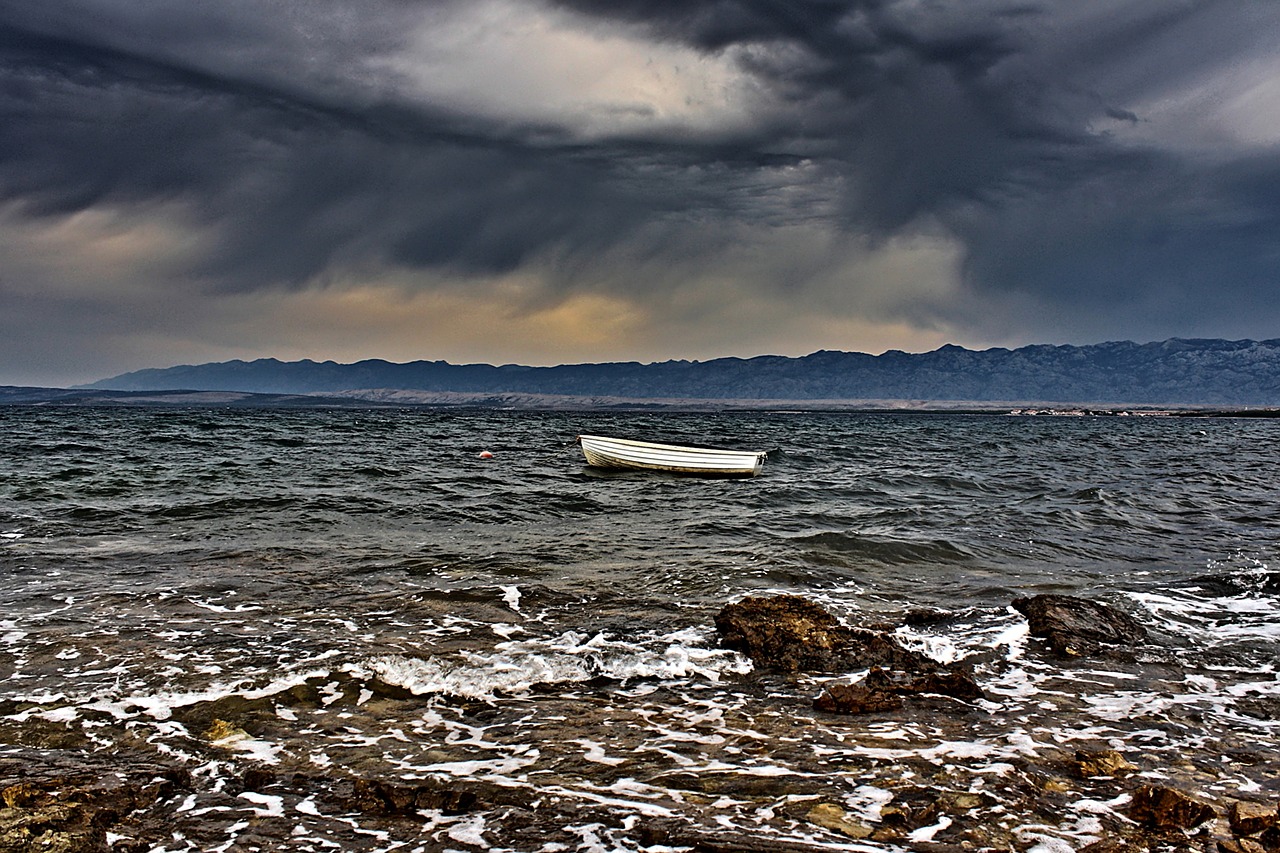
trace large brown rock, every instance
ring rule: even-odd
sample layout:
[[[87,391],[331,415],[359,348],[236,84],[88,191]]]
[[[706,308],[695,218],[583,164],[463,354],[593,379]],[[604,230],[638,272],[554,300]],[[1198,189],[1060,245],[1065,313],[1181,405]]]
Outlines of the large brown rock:
[[[1161,829],[1190,829],[1215,817],[1216,813],[1212,807],[1174,789],[1161,786],[1142,786],[1133,795],[1129,810],[1130,817],[1136,822],[1150,828]]]
[[[1275,805],[1268,805],[1240,801],[1232,803],[1228,811],[1228,818],[1233,833],[1240,836],[1249,836],[1259,834],[1269,829],[1280,826],[1280,816]]]
[[[921,672],[935,669],[937,665],[920,654],[903,649],[887,635],[848,627],[816,603],[795,595],[782,595],[771,597],[751,597],[726,605],[714,619],[723,646],[737,650],[750,657],[757,667],[786,672],[841,672],[873,666],[882,666]]]
[[[1071,657],[1094,654],[1108,647],[1126,647],[1138,645],[1147,641],[1148,636],[1144,627],[1131,616],[1101,603],[1079,597],[1050,594],[1015,599],[1011,605],[1028,619],[1031,635],[1046,639],[1051,649],[1060,656]]]

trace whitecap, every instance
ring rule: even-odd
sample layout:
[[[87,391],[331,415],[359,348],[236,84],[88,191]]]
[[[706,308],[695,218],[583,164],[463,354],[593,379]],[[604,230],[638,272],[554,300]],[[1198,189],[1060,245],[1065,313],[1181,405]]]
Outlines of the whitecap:
[[[536,763],[541,753],[535,749],[526,749],[519,754],[500,758],[440,762],[412,768],[422,773],[442,773],[461,778],[499,778],[512,776],[518,771]]]
[[[849,810],[865,822],[874,823],[880,821],[883,807],[894,799],[894,793],[871,785],[860,785],[849,795],[845,797],[845,803]]]
[[[520,605],[521,594],[517,585],[510,585],[508,586],[500,586],[499,588],[503,593],[503,601],[510,609],[517,613],[521,613]]]
[[[919,653],[940,664],[951,664],[963,659],[967,654],[955,639],[949,637],[917,632],[908,626],[903,626],[894,631],[894,637],[903,648]]]
[[[908,840],[914,843],[922,843],[931,842],[936,834],[950,826],[954,820],[948,816],[942,814],[937,823],[927,826],[919,828],[909,833]]]
[[[1131,801],[1132,797],[1127,792],[1113,799],[1105,801],[1085,798],[1072,804],[1071,808],[1076,811],[1099,815],[1110,814],[1116,814],[1116,808]]]
[[[699,677],[715,683],[725,673],[742,673],[751,671],[750,661],[735,651],[684,644],[691,636],[679,633],[655,639],[666,644],[660,648],[613,640],[606,634],[587,635],[572,631],[547,639],[532,639],[499,643],[492,653],[466,652],[451,660],[437,656],[418,658],[386,654],[347,668],[359,675],[374,675],[386,683],[407,689],[418,695],[436,693],[473,698],[491,698],[496,695],[522,693],[539,684],[581,683],[600,677],[622,682],[647,678],[674,679]]]
[[[170,719],[174,708],[236,696],[251,699],[265,698],[287,691],[312,679],[327,675],[329,671],[321,670],[294,673],[256,688],[245,682],[237,682],[229,684],[215,683],[203,689],[184,692],[176,691],[160,691],[153,693],[134,693],[113,699],[105,697],[93,697],[82,705],[83,709],[106,712],[119,719],[128,719],[142,714],[161,721]]]
[[[1076,848],[1069,842],[1063,839],[1034,832],[1023,833],[1019,832],[1020,836],[1025,835],[1025,840],[1033,840],[1038,842],[1026,852],[1028,853],[1074,853]]]
[[[317,807],[313,795],[296,804],[294,808],[300,813],[315,816],[321,816],[321,813]]]
[[[474,815],[461,820],[446,830],[447,836],[454,841],[476,847],[487,848],[491,845],[482,837],[486,827],[483,815]]]
[[[240,613],[264,610],[263,606],[243,604],[234,608],[230,608],[212,603],[212,601],[198,601],[194,599],[188,599],[189,602],[195,606],[215,613],[226,614]]]
[[[42,712],[36,715],[45,720],[51,722],[60,722],[65,723],[73,721],[77,719],[79,715],[76,708],[67,706]]]
[[[549,796],[571,798],[588,801],[602,806],[618,808],[644,816],[665,818],[677,816],[675,812],[671,809],[641,800],[628,799],[606,796],[579,788],[572,789],[559,786],[547,786],[541,790]]]
[[[279,817],[284,815],[283,798],[279,796],[261,794],[256,792],[247,791],[239,794],[239,798],[259,806],[253,809],[255,816],[260,817]]]
[[[626,759],[620,757],[607,755],[604,745],[598,742],[584,739],[568,741],[584,747],[583,758],[592,762],[612,766],[619,765],[625,763]]]

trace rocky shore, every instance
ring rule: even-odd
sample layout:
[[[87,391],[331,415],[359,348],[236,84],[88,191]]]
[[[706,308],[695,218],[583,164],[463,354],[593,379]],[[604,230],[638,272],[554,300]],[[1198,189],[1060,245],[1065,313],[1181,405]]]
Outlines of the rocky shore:
[[[823,712],[854,715],[893,714],[909,701],[952,700],[954,714],[972,713],[971,704],[985,695],[967,667],[948,669],[895,643],[889,633],[850,629],[811,602],[798,597],[751,598],[726,606],[715,620],[725,642],[749,655],[759,668],[779,671],[868,669],[859,683],[832,685],[813,700],[814,707]],[[1198,849],[1226,853],[1280,851],[1280,816],[1276,789],[1266,799],[1225,799],[1215,793],[1216,807],[1197,797],[1197,792],[1142,781],[1138,766],[1116,749],[1076,750],[1061,768],[1077,787],[1106,802],[1128,801],[1121,813],[1130,818],[1084,849],[1092,853],[1129,850]],[[1147,630],[1130,615],[1089,599],[1049,594],[1013,600],[1012,607],[1027,617],[1031,635],[1041,639],[1050,655],[1067,660],[1087,655],[1123,655],[1149,641]],[[953,826],[981,802],[983,796],[919,787],[896,797],[881,810],[879,826],[857,822],[835,806],[814,809],[809,819],[849,836],[900,844],[924,827],[944,821]],[[985,838],[976,827],[958,849],[1006,849],[1013,839]],[[1049,778],[1043,784],[1046,797],[1065,792],[1065,784]]]
[[[21,703],[5,701],[0,745],[0,853],[131,853],[186,850],[585,849],[802,852],[843,844],[925,851],[1031,850],[1048,853],[1074,849],[1035,827],[1054,825],[1068,809],[1087,816],[1087,853],[1182,851],[1241,853],[1280,851],[1274,744],[1239,744],[1231,760],[1270,784],[1230,785],[1213,777],[1213,769],[1104,737],[1081,735],[1000,763],[965,755],[962,738],[1030,738],[1022,723],[1005,717],[1001,695],[982,680],[994,664],[978,655],[943,664],[902,643],[894,625],[852,627],[804,597],[772,596],[728,603],[714,619],[721,643],[751,658],[755,668],[732,687],[758,711],[725,727],[742,733],[733,745],[704,738],[711,748],[810,756],[807,772],[779,778],[691,769],[663,771],[642,781],[667,792],[669,801],[638,812],[616,804],[629,776],[620,777],[593,799],[556,792],[556,768],[544,770],[543,793],[531,797],[529,788],[468,777],[259,762],[230,748],[280,723],[277,700],[224,699],[182,709],[179,722],[200,736],[188,755],[172,755],[121,732],[110,751],[94,740],[90,724],[87,734],[43,717],[24,718]],[[1027,618],[1032,654],[1048,667],[1077,668],[1087,661],[1140,669],[1155,641],[1134,617],[1094,600],[1041,594],[1011,602]],[[535,697],[539,713],[573,715],[581,731],[614,729],[618,750],[626,749],[624,698],[600,686]],[[352,683],[325,697],[310,688],[294,690],[289,699],[301,706],[344,702],[376,689],[375,703],[429,703],[391,685]],[[785,840],[701,815],[725,801],[747,805],[789,831]],[[940,732],[938,755],[896,749],[903,732]],[[458,717],[478,724],[499,714],[490,703],[455,701]],[[854,760],[813,735],[818,724],[840,741],[860,744]],[[947,626],[946,613],[905,613],[903,621]],[[858,809],[836,792],[854,787],[868,802]]]

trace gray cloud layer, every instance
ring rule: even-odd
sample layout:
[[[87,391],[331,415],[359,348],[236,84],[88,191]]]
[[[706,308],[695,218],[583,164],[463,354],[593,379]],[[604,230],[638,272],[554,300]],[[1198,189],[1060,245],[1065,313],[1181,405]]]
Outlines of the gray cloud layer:
[[[195,358],[221,345],[264,346],[180,318],[244,294],[308,293],[394,275],[398,288],[471,298],[472,287],[529,312],[584,294],[634,302],[653,314],[703,311],[708,323],[733,323],[710,307],[723,297],[927,331],[969,343],[1159,338],[1174,335],[1275,337],[1280,301],[1280,60],[1274,49],[1280,6],[1247,1],[1009,2],[682,0],[678,2],[492,0],[484,3],[96,0],[0,1],[0,201],[9,238],[0,242],[0,326],[28,344],[2,352],[19,377],[39,375],[39,331],[69,359],[47,375],[72,374],[72,361],[108,351],[121,369]],[[113,242],[94,231],[103,252],[180,225],[140,267],[140,249],[106,272],[43,260],[29,245],[107,210]],[[751,354],[762,348],[856,347],[857,340],[815,340],[817,325],[796,323],[794,340],[751,338],[753,320],[742,320],[743,352],[712,335],[704,348],[669,355]],[[510,294],[494,283],[527,273],[538,282]],[[128,297],[126,282],[146,277],[160,288]],[[119,341],[150,334],[155,349],[125,347]]]

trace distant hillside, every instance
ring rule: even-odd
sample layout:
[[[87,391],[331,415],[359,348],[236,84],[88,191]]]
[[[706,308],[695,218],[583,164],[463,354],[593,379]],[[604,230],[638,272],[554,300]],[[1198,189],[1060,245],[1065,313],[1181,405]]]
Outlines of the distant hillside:
[[[770,356],[691,362],[578,364],[552,367],[456,365],[441,361],[398,363],[370,359],[353,364],[265,359],[143,370],[105,379],[84,388],[134,391],[232,391],[274,394],[349,394],[354,391],[395,389],[437,393],[549,395],[645,399],[732,400],[874,400],[1077,403],[1101,403],[1168,406],[1280,406],[1280,341],[1171,340],[1155,343],[1117,342],[1086,346],[1034,346],[976,351],[950,345],[921,355],[895,351],[877,355],[822,350],[801,358]]]
[[[33,405],[66,407],[87,406],[176,407],[307,408],[320,407],[366,407],[375,402],[358,397],[285,394],[260,394],[232,391],[163,390],[159,391],[127,391],[104,389],[66,389],[24,386],[0,386],[0,405],[29,406]]]

